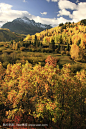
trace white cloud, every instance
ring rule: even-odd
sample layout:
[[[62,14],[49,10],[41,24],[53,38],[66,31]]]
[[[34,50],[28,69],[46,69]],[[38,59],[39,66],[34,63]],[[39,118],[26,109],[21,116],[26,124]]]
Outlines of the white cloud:
[[[5,22],[5,24],[8,20],[8,22],[11,21],[12,21],[17,18],[25,16],[29,18],[31,21],[32,19],[36,22],[38,22],[44,24],[50,24],[54,25],[54,24],[58,25],[59,20],[60,21],[59,17],[58,19],[54,18],[50,19],[52,18],[42,18],[38,16],[36,16],[29,14],[30,13],[26,11],[12,10],[12,5],[7,4],[3,3],[0,3],[0,21],[4,21],[2,22],[0,22],[0,25],[3,25],[1,24]],[[47,14],[47,12],[45,13],[44,11],[43,14]]]
[[[76,4],[66,0],[62,0],[58,1],[61,2],[61,3],[58,4],[61,4],[63,2],[65,2],[67,3],[64,3],[61,5],[60,6],[60,10],[58,15],[56,16],[60,16],[60,17],[56,19],[57,18],[51,18],[53,19],[47,18],[42,18],[38,16],[37,17],[32,15],[31,14],[31,18],[35,20],[37,22],[39,22],[45,24],[53,24],[51,25],[55,26],[63,22],[63,23],[68,22],[77,22],[83,19],[86,19],[86,2],[81,2],[77,4],[79,5],[76,5]],[[68,16],[73,20],[68,20],[62,17],[62,15]],[[65,9],[69,9],[73,10],[73,12],[71,15],[70,11],[68,11]]]
[[[58,15],[56,16],[60,16],[65,15],[70,17],[71,18],[72,18],[72,14],[68,11],[65,9],[61,9],[63,10],[60,10]]]
[[[23,2],[27,2],[24,0],[23,0]]]
[[[59,24],[63,22],[63,23],[68,22],[70,21],[62,17],[55,19],[57,18],[51,18],[53,19],[49,18],[42,18],[38,16],[36,17],[37,16],[32,16],[32,20],[33,19],[36,21],[34,22],[39,22],[43,24],[48,24],[49,25],[50,24],[54,27],[59,25]]]
[[[77,10],[81,10],[86,8],[86,2],[80,2],[79,4],[78,2],[78,6]]]
[[[2,3],[0,3],[0,11],[4,11],[8,10],[9,11],[12,7],[13,6],[8,4]]]
[[[70,21],[62,17],[61,17],[57,19],[58,23],[58,24],[68,22]]]
[[[12,5],[7,4],[3,3],[1,3],[0,6],[0,21],[2,21],[6,23],[8,20],[8,22],[20,17],[26,16],[27,17],[31,20],[33,19],[36,23],[37,22],[44,24],[58,25],[60,22],[60,20],[64,20],[64,21],[67,19],[57,18],[59,19],[54,18],[50,19],[52,18],[42,18],[38,16],[36,16],[29,14],[30,13],[26,11],[12,10]],[[43,14],[47,14],[47,12],[45,13],[44,11]],[[0,25],[2,25],[2,22],[0,22]]]
[[[44,13],[39,12],[43,15],[46,15],[48,13],[46,12],[42,12]]]
[[[79,4],[78,2],[77,9],[78,10],[73,11],[73,12],[72,16],[74,21],[77,22],[83,19],[86,19],[86,2],[80,2]]]
[[[50,2],[50,0],[45,0],[48,2]]]
[[[12,10],[11,7],[12,9],[12,5],[7,4],[3,3],[0,3],[0,20],[3,21],[11,21],[16,18],[26,16],[30,16],[30,14],[26,11]]]
[[[79,3],[79,0],[76,0],[76,3]]]
[[[76,4],[71,2],[67,0],[60,0],[58,3],[59,8],[62,9],[69,9],[73,10],[77,8]]]
[[[69,3],[69,5],[66,5],[67,3],[67,0],[66,0],[62,1],[62,2],[66,1],[66,4],[61,5],[59,6],[60,8],[59,14],[56,16],[60,16],[60,17],[56,19],[57,18],[42,18],[38,16],[31,15],[30,13],[26,11],[12,10],[12,8],[13,6],[8,4],[2,3],[0,3],[0,25],[4,25],[2,24],[8,22],[6,21],[11,21],[17,18],[25,16],[29,18],[31,21],[32,19],[36,22],[38,22],[44,24],[51,24],[53,27],[58,25],[59,24],[63,22],[63,23],[68,22],[70,21],[71,22],[77,22],[81,20],[86,18],[86,2],[81,2],[77,4],[79,5],[74,4],[76,3],[72,4],[74,3],[68,1]],[[68,11],[66,10],[69,6],[70,9],[75,9],[72,14]],[[62,17],[63,15],[68,16],[71,18],[73,19],[71,20],[72,21],[66,19]],[[46,12],[41,12],[43,13],[39,12],[43,15],[43,14],[45,15],[48,13]],[[60,3],[61,1],[61,0],[59,1]],[[76,6],[76,10],[75,8]]]
[[[53,2],[58,2],[58,0],[50,0]]]
[[[81,2],[76,5],[76,4],[66,0],[60,0],[58,3],[60,10],[58,13],[60,13],[56,16],[60,16],[65,15],[66,17],[66,15],[70,17],[72,20],[71,21],[77,22],[83,19],[86,19],[86,2]],[[68,11],[65,9],[69,9],[73,10],[73,13],[72,14]]]

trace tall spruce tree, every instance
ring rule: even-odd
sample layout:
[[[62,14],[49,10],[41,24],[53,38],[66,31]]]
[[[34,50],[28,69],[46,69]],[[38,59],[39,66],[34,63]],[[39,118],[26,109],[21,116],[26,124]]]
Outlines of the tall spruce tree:
[[[32,45],[36,46],[37,38],[36,34],[35,37],[34,44]]]
[[[54,40],[51,40],[51,43],[49,43],[49,48],[53,50],[54,52],[55,48],[55,44]]]

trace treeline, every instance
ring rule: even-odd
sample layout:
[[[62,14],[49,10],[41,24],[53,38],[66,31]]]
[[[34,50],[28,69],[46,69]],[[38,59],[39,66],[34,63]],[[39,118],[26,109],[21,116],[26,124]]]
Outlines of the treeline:
[[[4,50],[2,49],[3,47],[1,47],[0,52],[2,53],[2,57],[0,59],[2,63],[4,63],[5,68],[7,63],[8,65],[8,61],[10,63],[14,62],[15,64],[18,59],[19,61],[19,58],[16,53],[17,51],[21,52],[25,51],[23,52],[33,52],[48,53],[58,54],[70,56],[71,58],[71,59],[82,62],[86,62],[86,54],[85,56],[86,51],[82,49],[84,48],[80,47],[79,46],[79,45],[74,44],[70,45],[70,44],[65,45],[60,43],[59,44],[55,44],[54,40],[52,39],[51,43],[47,44],[44,44],[38,40],[36,34],[35,37],[34,42],[28,41],[21,41],[17,42],[14,40],[10,41],[12,42],[6,43],[4,45],[4,48],[5,46]],[[24,57],[24,60],[28,58]],[[30,61],[31,62],[32,62],[31,58]]]
[[[68,53],[68,55],[71,47],[69,44],[65,45],[59,44],[55,44],[54,40],[52,39],[51,43],[47,44],[43,44],[39,39],[38,41],[36,34],[35,37],[34,42],[28,41],[23,41],[15,42],[14,40],[10,42],[10,43],[9,47],[14,50],[28,51],[31,52],[40,52],[55,53],[59,53],[64,54]]]
[[[29,35],[28,34],[24,40],[25,41],[31,41],[31,43],[34,42],[35,38],[35,36],[36,35],[38,40],[42,42],[43,44],[47,44],[51,43],[52,40],[54,40],[55,44],[62,44],[66,45],[68,44],[72,45],[73,44],[77,44],[78,46],[83,48],[84,50],[86,47],[86,28],[85,24],[81,24],[82,22],[85,23],[86,20],[83,20],[77,23],[70,23],[70,22],[63,24],[64,23],[59,24],[59,26],[49,29],[47,29],[43,31],[39,32],[41,33],[36,33],[35,35]]]

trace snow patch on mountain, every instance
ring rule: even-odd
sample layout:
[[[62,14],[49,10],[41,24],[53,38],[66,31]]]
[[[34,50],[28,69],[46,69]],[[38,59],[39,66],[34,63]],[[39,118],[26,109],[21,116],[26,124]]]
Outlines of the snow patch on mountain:
[[[26,17],[21,17],[23,18],[18,18],[12,21],[16,22],[15,21],[24,23],[30,25],[36,26],[42,28],[47,28],[47,25],[41,24],[42,23],[37,23],[33,20],[30,20],[30,19]]]

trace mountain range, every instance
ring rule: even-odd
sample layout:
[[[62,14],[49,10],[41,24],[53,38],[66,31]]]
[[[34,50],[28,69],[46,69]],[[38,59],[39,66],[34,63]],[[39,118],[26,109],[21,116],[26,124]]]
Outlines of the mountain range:
[[[52,27],[53,26],[39,23],[37,23],[33,20],[30,20],[30,19],[26,17],[21,17],[23,18],[18,18],[13,20],[12,22],[8,22],[4,24],[3,25],[1,28],[6,28],[13,32],[20,34],[25,34],[25,35],[29,34],[32,35],[38,32],[40,32],[44,30],[52,28]]]

